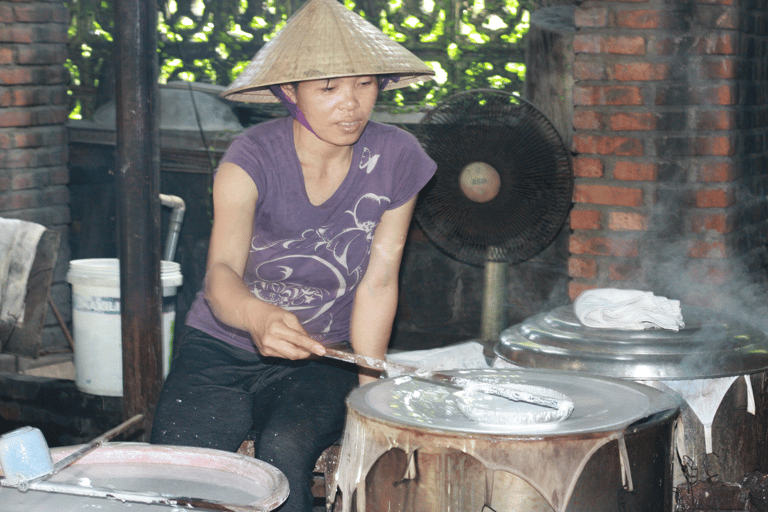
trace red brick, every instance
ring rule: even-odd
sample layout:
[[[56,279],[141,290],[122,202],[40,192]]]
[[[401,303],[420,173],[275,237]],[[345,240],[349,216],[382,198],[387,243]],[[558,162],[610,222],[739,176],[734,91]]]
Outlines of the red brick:
[[[730,216],[723,214],[702,214],[693,216],[691,230],[696,233],[703,233],[709,231],[715,231],[722,234],[728,233],[733,230],[733,223]]]
[[[704,59],[699,66],[695,67],[699,78],[704,79],[734,79],[738,77],[738,63],[735,57],[711,57],[713,58]]]
[[[735,180],[739,174],[735,162],[731,161],[725,162],[715,162],[702,164],[697,173],[697,181],[702,182],[730,182]]]
[[[726,258],[726,253],[724,241],[714,241],[710,242],[702,241],[695,241],[690,244],[688,251],[688,256],[694,258],[710,258],[714,259],[719,258]]]
[[[45,68],[45,79],[43,83],[47,85],[51,85],[55,84],[57,85],[66,84],[69,80],[70,77],[69,72],[66,67],[62,64],[63,65],[50,65]]]
[[[577,230],[575,229],[594,230],[601,229],[601,212],[594,210],[583,210],[575,209],[570,212],[570,225],[571,229]]]
[[[48,104],[50,99],[49,88],[43,86],[39,87],[20,87],[13,90],[13,105],[21,107],[28,106],[43,105]]]
[[[27,130],[22,129],[15,132],[13,137],[14,147],[19,148],[35,147],[43,145],[43,138],[42,134]]]
[[[36,2],[25,5],[19,2],[14,8],[16,20],[23,23],[65,23],[68,18],[67,12],[63,5],[47,4],[40,2]]]
[[[675,17],[676,13],[672,11],[646,10],[624,10],[616,13],[615,25],[619,28],[632,29],[660,29],[671,28],[676,24]]]
[[[738,87],[735,85],[723,85],[707,90],[708,94],[702,99],[702,103],[714,103],[720,105],[734,105],[738,104],[739,97],[738,92]]]
[[[614,179],[630,181],[656,181],[657,177],[657,165],[650,163],[643,163],[624,161],[620,161],[615,164],[613,174]]]
[[[23,65],[37,65],[62,64],[66,61],[67,55],[67,51],[66,46],[59,44],[37,44],[33,45],[18,46],[17,50],[17,63]]]
[[[33,71],[29,68],[17,67],[5,67],[0,69],[0,84],[5,85],[21,85],[35,83]]]
[[[69,169],[65,164],[60,166],[54,166],[47,168],[47,172],[50,179],[50,185],[67,185],[69,182]]]
[[[606,126],[604,114],[599,112],[578,109],[574,111],[573,125],[576,129],[585,130],[604,130]]]
[[[632,212],[618,212],[614,211],[609,213],[608,224],[609,229],[615,231],[647,231],[648,225],[648,219],[646,215]]]
[[[708,5],[722,5],[726,6],[730,5],[734,5],[735,1],[736,0],[697,0],[697,2],[696,3]]]
[[[700,111],[695,114],[695,126],[698,131],[710,131],[714,130],[719,131],[734,130],[738,129],[737,122],[737,112],[733,109],[713,109],[711,110]]]
[[[607,78],[605,63],[599,62],[584,61],[577,56],[577,60],[574,64],[574,78],[577,80],[603,80]]]
[[[634,86],[584,86],[580,87],[575,87],[573,93],[573,101],[574,105],[613,105],[617,106],[632,105],[643,105],[643,99],[639,88]]]
[[[67,161],[66,145],[38,148],[14,149],[0,153],[0,167],[7,169],[17,169],[24,168],[45,167]]]
[[[574,177],[586,177],[599,178],[603,176],[603,163],[601,159],[584,157],[585,156],[577,156],[573,162]]]
[[[726,260],[710,260],[708,261],[702,261],[698,264],[694,264],[688,265],[686,272],[688,280],[694,283],[703,283],[709,285],[723,285],[732,280],[732,274],[731,270],[723,265],[729,265]],[[696,297],[685,297],[685,303],[693,305],[698,305],[715,309],[721,307],[716,297],[708,296],[703,296],[698,293]]]
[[[689,50],[692,54],[715,55],[738,55],[739,49],[738,37],[734,34],[728,33],[718,32],[696,38],[693,44]]]
[[[643,190],[638,188],[619,187],[606,185],[590,184],[583,184],[577,183],[574,188],[574,192],[573,199],[575,203],[599,204],[632,207],[642,206],[643,202]]]
[[[0,107],[9,107],[12,102],[12,91],[8,88],[2,88],[0,91]],[[2,126],[2,123],[0,123],[0,126]]]
[[[695,192],[695,206],[701,208],[724,208],[735,204],[735,193],[729,188],[720,188],[718,189],[702,190]]]
[[[668,79],[670,74],[670,68],[669,64],[656,64],[643,62],[637,63],[620,63],[613,66],[611,76],[615,79],[621,81],[656,81]]]
[[[629,263],[625,263],[621,264],[617,263],[611,263],[608,267],[608,276],[611,280],[618,281],[630,281],[637,280],[642,274],[642,269],[637,264]]]
[[[0,118],[0,127],[10,127],[29,126],[33,124],[33,114],[27,109],[17,110],[16,108],[11,110],[5,110]]]
[[[720,156],[733,156],[736,152],[736,143],[731,136],[716,136],[714,137],[698,137],[695,141],[695,154],[699,156],[711,155]]]
[[[585,154],[589,153],[607,155],[632,156],[643,156],[644,152],[642,142],[636,138],[624,137],[596,136],[577,135],[573,136],[573,145],[577,153]]]
[[[569,240],[569,247],[571,254],[587,254],[601,256],[630,257],[637,257],[639,252],[639,242],[636,240],[630,240],[595,237],[585,237],[576,235],[572,235]]]
[[[632,131],[653,130],[656,128],[657,116],[653,113],[621,113],[617,114],[613,114],[610,118],[610,129],[614,131]]]
[[[591,258],[587,258],[571,256],[568,261],[568,274],[570,277],[574,277],[590,279],[597,277],[598,268],[596,259]]]
[[[16,191],[11,194],[0,194],[0,211],[6,211],[49,207],[54,205],[65,204],[69,203],[69,193],[66,186],[60,186],[58,187],[49,187],[42,190],[26,190]]]
[[[678,107],[682,105],[704,105],[708,106],[717,105],[734,105],[738,104],[739,98],[739,90],[737,85],[733,84],[708,87],[704,86],[697,86],[674,84],[665,84],[657,86],[653,99],[655,105],[672,105]]]
[[[0,4],[0,23],[5,24],[10,24],[15,22],[15,19],[12,8],[8,2],[3,2],[5,3]]]
[[[37,170],[20,169],[14,171],[11,176],[10,179],[9,189],[17,191],[22,190],[46,188],[50,183],[47,169]]]
[[[24,148],[46,146],[63,146],[67,144],[66,129],[64,125],[58,126],[45,127],[32,130],[26,129],[21,129],[14,131],[13,138],[15,148]]]
[[[600,7],[582,8],[584,7],[575,9],[574,14],[574,23],[576,27],[604,27],[607,25],[608,15],[608,10],[604,7]]]
[[[728,8],[726,9],[717,9],[713,10],[712,22],[707,21],[708,26],[721,30],[740,30],[739,21],[740,23],[741,10],[734,8]]]
[[[35,26],[28,24],[13,24],[10,29],[9,39],[6,41],[21,44],[31,44],[38,42],[35,38]]]
[[[628,55],[644,55],[646,52],[645,48],[646,42],[643,37],[635,36],[612,36],[590,35],[577,35],[574,37],[573,48],[575,53],[598,53]]]
[[[6,66],[14,63],[14,51],[10,48],[0,48],[0,65]]]
[[[575,282],[570,282],[568,292],[570,300],[575,300],[580,294],[587,290],[599,288],[599,286],[595,284],[591,284]]]

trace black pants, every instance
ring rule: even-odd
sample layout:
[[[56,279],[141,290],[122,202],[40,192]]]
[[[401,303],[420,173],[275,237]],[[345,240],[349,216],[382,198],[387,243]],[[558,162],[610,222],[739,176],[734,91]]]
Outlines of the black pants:
[[[290,495],[279,512],[310,512],[312,507],[311,478],[316,460],[323,451],[341,436],[345,415],[345,398],[358,382],[355,366],[323,360],[293,362],[275,358],[266,358],[230,345],[192,328],[183,339],[159,398],[150,443],[211,448],[235,452],[246,437],[253,438],[256,457],[274,466],[286,475],[290,488]]]

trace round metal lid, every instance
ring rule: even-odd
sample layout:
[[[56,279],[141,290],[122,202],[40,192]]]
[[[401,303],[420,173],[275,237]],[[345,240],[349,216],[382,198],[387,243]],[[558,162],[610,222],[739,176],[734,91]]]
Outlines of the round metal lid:
[[[679,331],[661,329],[629,330],[590,328],[580,323],[571,306],[562,306],[549,312],[538,314],[503,331],[494,352],[501,358],[520,367],[582,372],[634,380],[666,380],[705,379],[755,373],[768,369],[768,338],[764,332],[742,321],[707,308],[682,305],[682,314],[686,326]]]
[[[468,378],[486,379],[490,378],[513,384],[546,387],[568,396],[574,405],[573,412],[563,421],[546,421],[539,425],[501,425],[495,422],[487,423],[475,420],[462,413],[457,403],[459,390],[409,377],[399,377],[383,379],[354,390],[347,399],[348,406],[366,417],[418,429],[482,434],[528,436],[532,438],[614,431],[621,430],[638,421],[665,411],[678,411],[679,403],[672,396],[645,385],[618,379],[580,374],[535,370],[495,369],[457,370],[446,372]]]

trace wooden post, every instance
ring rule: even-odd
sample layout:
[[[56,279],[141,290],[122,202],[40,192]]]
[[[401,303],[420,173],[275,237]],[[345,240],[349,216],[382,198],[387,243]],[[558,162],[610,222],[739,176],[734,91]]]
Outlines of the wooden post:
[[[155,0],[117,0],[115,4],[116,49],[116,98],[117,172],[116,177],[119,256],[120,254],[123,375],[123,414],[126,419],[138,414],[145,415],[143,440],[147,440],[153,417],[153,411],[162,382],[162,289],[160,277],[160,260],[161,246],[159,125],[156,105],[158,61],[157,56],[157,6]]]

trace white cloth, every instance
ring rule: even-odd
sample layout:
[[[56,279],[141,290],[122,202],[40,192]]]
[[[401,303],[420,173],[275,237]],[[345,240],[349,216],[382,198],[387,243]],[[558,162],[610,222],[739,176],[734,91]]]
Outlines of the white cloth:
[[[0,322],[15,324],[23,324],[28,276],[35,258],[38,243],[45,230],[44,226],[35,223],[12,219],[0,218]]]
[[[679,301],[657,296],[650,292],[638,290],[626,290],[610,288],[586,290],[576,298],[573,305],[575,314],[582,324],[588,327],[639,330],[657,327],[678,331],[684,324]]]
[[[723,378],[685,380],[665,381],[643,381],[643,383],[664,391],[670,392],[679,396],[685,401],[702,424],[704,431],[706,453],[713,453],[712,427],[716,414],[724,397],[739,376],[732,376]],[[756,414],[756,408],[754,395],[749,374],[744,376],[747,388],[747,411],[752,414]],[[679,446],[677,451],[681,451]]]
[[[467,369],[488,368],[489,364],[483,353],[484,348],[481,343],[474,341],[466,342],[433,349],[406,351],[387,354],[386,359],[390,361],[419,368],[426,371],[439,371],[457,369]]]

